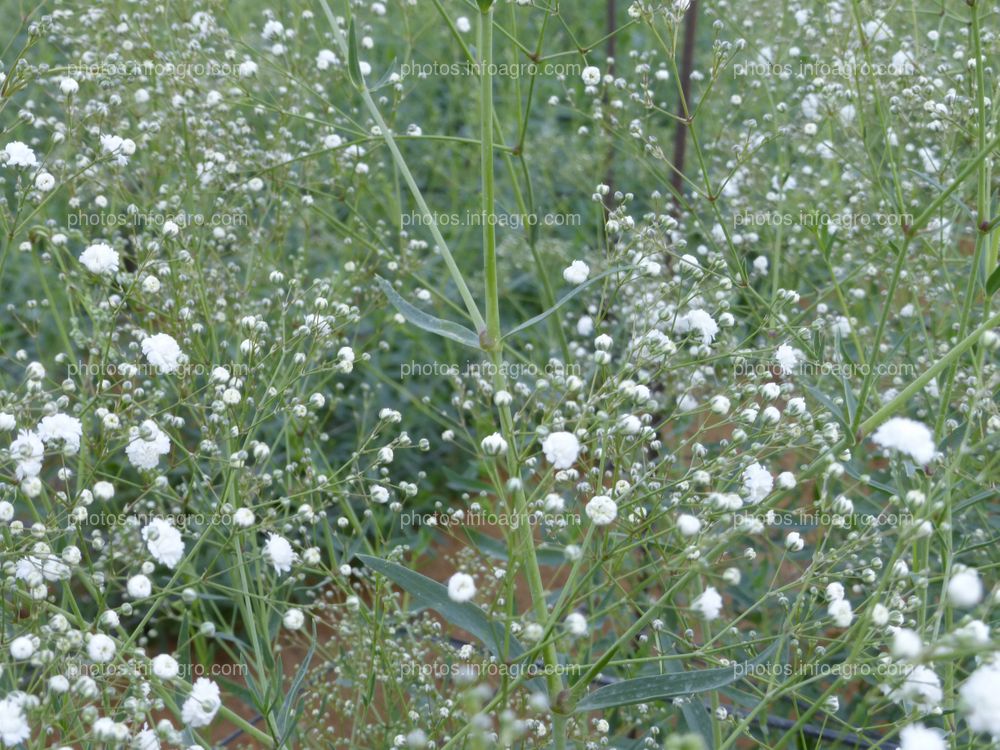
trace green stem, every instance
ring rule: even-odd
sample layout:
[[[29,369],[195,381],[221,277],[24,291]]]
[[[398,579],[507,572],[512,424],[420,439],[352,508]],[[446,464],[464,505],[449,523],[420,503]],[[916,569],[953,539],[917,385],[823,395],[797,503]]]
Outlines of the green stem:
[[[481,162],[482,182],[482,229],[484,257],[487,337],[483,348],[490,349],[498,345],[501,337],[499,310],[499,296],[496,251],[496,231],[494,218],[495,200],[493,121],[493,24],[492,7],[483,10],[480,16],[480,48],[481,52],[480,89]]]
[[[465,304],[471,320],[480,334],[485,331],[487,326],[469,289],[438,227],[436,219],[429,209],[396,143],[391,131],[385,122],[364,81],[359,81],[359,89],[370,115],[375,122],[391,153],[396,166],[402,175],[439,250]],[[347,58],[350,54],[347,41],[342,30],[333,15],[326,0],[320,0],[342,53]]]

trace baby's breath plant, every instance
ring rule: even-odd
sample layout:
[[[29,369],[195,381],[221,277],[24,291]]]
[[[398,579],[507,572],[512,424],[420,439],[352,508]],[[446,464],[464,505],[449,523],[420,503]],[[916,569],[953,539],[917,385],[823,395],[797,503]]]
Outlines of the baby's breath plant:
[[[12,10],[0,48],[0,557],[0,748],[288,748],[789,750],[794,747],[987,748],[1000,741],[997,557],[998,291],[996,8],[979,1],[888,6],[856,0],[765,5],[741,0],[573,3],[428,0],[167,5],[101,0]]]

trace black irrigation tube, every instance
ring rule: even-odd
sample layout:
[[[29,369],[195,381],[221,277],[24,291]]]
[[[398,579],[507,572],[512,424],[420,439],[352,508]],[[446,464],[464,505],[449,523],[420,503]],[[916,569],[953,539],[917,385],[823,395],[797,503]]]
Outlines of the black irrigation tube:
[[[900,750],[896,743],[885,742],[879,737],[870,735],[866,737],[853,733],[841,732],[823,727],[807,724],[799,728],[800,734],[815,739],[835,742],[864,750]],[[796,726],[797,721],[768,715],[756,721],[776,729],[788,730]],[[594,680],[593,687],[603,687],[620,682],[619,678],[601,676]],[[221,741],[220,745],[227,746],[246,734],[243,729],[237,729]],[[447,640],[452,647],[461,648],[472,644],[450,636]],[[264,718],[258,712],[248,723],[255,726]],[[735,717],[746,718],[746,712],[727,708]],[[406,628],[401,628],[396,631],[396,638],[409,634]],[[707,712],[712,712],[711,706],[703,705]],[[539,662],[535,664],[540,668],[545,666]],[[435,637],[436,641],[444,641]]]

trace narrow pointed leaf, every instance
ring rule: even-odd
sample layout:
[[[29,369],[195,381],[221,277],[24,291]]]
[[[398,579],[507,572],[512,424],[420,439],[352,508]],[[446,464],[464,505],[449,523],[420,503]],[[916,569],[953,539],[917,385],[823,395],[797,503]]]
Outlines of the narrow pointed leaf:
[[[459,324],[432,316],[415,307],[398,294],[389,282],[380,277],[376,276],[376,280],[380,288],[392,304],[406,320],[421,329],[476,349],[480,349],[480,341],[478,335],[471,330]]]
[[[991,296],[1000,290],[1000,266],[999,266],[993,270],[988,279],[986,285],[987,294]]]
[[[353,19],[349,23],[348,38],[348,66],[349,76],[353,85],[357,88],[362,88],[364,84],[364,79],[360,67],[357,39],[355,25]]]
[[[468,602],[455,602],[449,598],[447,588],[440,583],[398,564],[367,555],[358,555],[365,565],[390,579],[409,593],[420,606],[434,610],[451,624],[466,631],[478,639],[497,657],[515,659],[525,651],[519,642],[511,637],[507,646],[504,628],[498,623],[490,620],[480,608]]]
[[[657,700],[666,700],[721,688],[737,681],[750,671],[752,667],[764,662],[774,654],[780,641],[773,644],[751,662],[719,668],[670,674],[661,674],[625,680],[600,688],[584,697],[576,706],[575,713],[605,709]]]
[[[546,319],[560,308],[567,302],[592,285],[608,276],[612,274],[631,270],[632,267],[626,266],[607,270],[590,279],[577,287],[557,301],[552,307],[545,311],[520,324],[505,334],[502,338],[506,339]]]
[[[680,708],[686,724],[689,730],[701,736],[708,750],[715,750],[714,736],[711,719],[704,705],[699,701],[684,701]],[[664,667],[667,672],[678,675],[682,675],[686,673],[678,661],[670,659],[665,662]]]

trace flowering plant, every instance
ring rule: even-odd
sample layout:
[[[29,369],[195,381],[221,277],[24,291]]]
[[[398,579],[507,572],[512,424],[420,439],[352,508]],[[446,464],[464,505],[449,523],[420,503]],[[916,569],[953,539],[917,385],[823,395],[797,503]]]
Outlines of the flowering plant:
[[[45,2],[13,32],[0,76],[0,272],[6,294],[0,328],[0,747],[263,747],[732,749],[840,746],[940,750],[1000,743],[996,511],[1000,326],[996,178],[996,11],[978,0],[936,11],[797,0],[779,10],[744,1],[593,3],[306,2],[230,15],[198,0],[168,16],[155,4],[96,1],[85,8]]]

